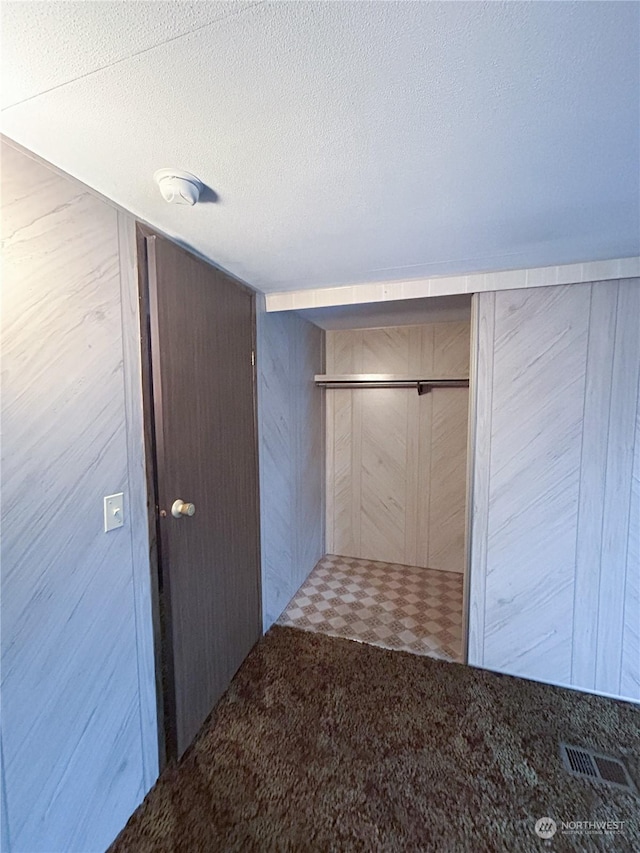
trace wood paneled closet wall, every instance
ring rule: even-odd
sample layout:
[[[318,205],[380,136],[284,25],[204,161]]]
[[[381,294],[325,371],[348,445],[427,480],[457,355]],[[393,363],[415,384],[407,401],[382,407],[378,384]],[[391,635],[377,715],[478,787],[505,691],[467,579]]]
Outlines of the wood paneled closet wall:
[[[435,389],[421,396],[411,389],[327,389],[327,552],[341,555],[460,572],[465,569],[465,517],[468,411],[468,388]],[[326,331],[326,374],[381,373],[419,375],[428,378],[467,378],[469,374],[470,322],[449,322],[364,330]]]

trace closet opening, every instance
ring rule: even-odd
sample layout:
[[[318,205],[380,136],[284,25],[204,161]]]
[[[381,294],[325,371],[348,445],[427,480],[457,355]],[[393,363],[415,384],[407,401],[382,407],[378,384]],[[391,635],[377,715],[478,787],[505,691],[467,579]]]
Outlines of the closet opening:
[[[324,373],[313,378],[325,402],[326,500],[325,553],[282,614],[278,623],[455,662],[466,662],[465,582],[468,569],[468,468],[471,330],[471,296],[461,295],[300,311],[299,315],[325,329]]]

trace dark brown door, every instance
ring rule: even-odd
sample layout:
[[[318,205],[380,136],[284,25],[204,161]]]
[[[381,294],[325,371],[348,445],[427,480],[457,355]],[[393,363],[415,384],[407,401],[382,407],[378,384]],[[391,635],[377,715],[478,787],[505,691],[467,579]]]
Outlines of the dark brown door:
[[[246,288],[169,241],[156,236],[146,236],[158,521],[158,558],[161,583],[165,709],[169,753],[183,754],[261,633],[257,453],[254,401],[254,295]]]

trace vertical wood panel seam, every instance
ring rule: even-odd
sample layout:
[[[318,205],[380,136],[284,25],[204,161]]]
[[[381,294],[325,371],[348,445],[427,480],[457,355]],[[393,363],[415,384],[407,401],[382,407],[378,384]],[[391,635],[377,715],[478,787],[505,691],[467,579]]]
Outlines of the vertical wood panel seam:
[[[0,808],[2,808],[2,837],[0,840],[4,853],[11,853],[11,840],[10,823],[6,787],[6,780],[2,733],[1,727],[0,730],[0,772],[1,792]]]
[[[489,439],[489,448],[487,460],[486,505],[486,526],[483,558],[484,562],[483,583],[483,618],[482,651],[481,658],[483,665],[485,658],[486,620],[486,595],[488,564],[488,544],[490,509],[492,445],[493,403],[495,379],[496,316],[496,297],[494,293],[492,303],[492,339],[493,345],[491,349],[490,368],[491,383],[490,388],[490,397],[488,409],[487,432]]]
[[[632,457],[632,467],[629,485],[628,502],[629,511],[628,516],[626,541],[627,545],[625,553],[625,566],[623,590],[622,629],[622,640],[620,646],[619,676],[618,693],[621,694],[623,671],[625,640],[625,631],[627,608],[629,601],[627,594],[627,584],[629,569],[630,532],[631,528],[631,511],[633,488],[633,479],[634,475],[633,462],[635,455],[635,447],[640,437],[637,430],[638,410],[640,407],[640,374],[637,385],[635,415],[634,416],[634,437]]]
[[[615,301],[617,286],[607,286],[597,282],[591,285],[590,308],[585,367],[585,401],[582,425],[582,452],[578,483],[579,511],[577,518],[576,557],[574,598],[575,604],[572,646],[572,682],[585,687],[595,688],[597,654],[596,629],[598,621],[600,576],[602,569],[601,550],[603,542],[605,494],[604,487],[608,450],[605,433],[608,429],[612,398],[611,371],[615,370],[613,346],[616,321]]]
[[[325,389],[324,396],[325,462],[324,489],[325,532],[324,539],[324,551],[333,554],[335,537],[334,529],[335,499],[335,478],[334,474],[335,468],[335,409],[332,389]],[[325,331],[323,335],[324,342],[323,347],[323,368],[325,372],[329,372],[329,365],[332,364],[333,344],[331,334]]]
[[[408,555],[414,553],[413,547],[410,543],[412,529],[416,527],[410,522],[408,508],[414,505],[410,498],[411,478],[408,474],[410,462],[409,456],[411,443],[410,436],[410,401],[407,396],[405,411],[405,443],[404,464],[407,475],[405,478],[404,501],[405,508],[404,521],[404,546],[405,562],[409,564]],[[411,363],[411,337],[412,329],[408,328],[406,333],[407,339],[407,357],[406,368],[410,371]]]
[[[624,556],[624,572],[622,586],[623,591],[622,596],[622,618],[620,628],[620,649],[617,692],[620,693],[620,689],[622,680],[622,666],[624,650],[624,627],[625,623],[624,618],[626,607],[626,593],[628,562],[628,549],[630,522],[630,514],[631,496],[633,484],[633,449],[631,455],[631,473],[629,479],[629,486],[627,498],[626,532],[624,538],[626,545]],[[634,408],[633,426],[634,438],[633,445],[635,448],[635,427],[638,402],[636,396],[636,404]],[[623,282],[618,282],[617,286],[618,290],[618,306],[621,302],[624,304],[620,297],[620,291],[623,286]],[[620,319],[618,312],[616,313],[616,344],[617,342],[618,323]],[[614,364],[615,362],[615,349],[614,351]]]
[[[361,524],[362,506],[362,402],[359,390],[349,391],[352,401],[352,422],[356,428],[354,432],[354,440],[352,447],[351,467],[352,475],[354,470],[356,474],[354,481],[357,486],[357,512],[354,518],[353,509],[356,504],[353,493],[351,499],[353,534],[354,545],[357,557],[361,557],[362,535]]]
[[[580,532],[582,481],[585,428],[585,420],[586,406],[589,383],[588,369],[589,363],[589,355],[592,339],[593,284],[590,285],[589,304],[587,345],[585,361],[585,386],[584,390],[580,455],[578,487],[577,505],[575,559],[573,589],[571,668],[571,682],[575,683],[575,657],[576,641],[575,634],[576,612],[577,603],[576,598],[578,590],[577,578],[578,570],[578,540]]]
[[[418,477],[416,483],[415,508],[415,530],[414,543],[416,559],[416,565],[420,565],[428,560],[423,560],[421,547],[422,541],[422,532],[427,526],[420,523],[422,520],[419,512],[423,504],[420,492],[420,481]],[[423,470],[424,442],[421,407],[419,398],[416,415],[416,423],[415,427],[417,434],[417,455],[416,466],[419,472]],[[417,367],[421,373],[424,368],[425,359],[424,346],[424,327],[420,328],[419,347],[419,355]]]
[[[631,525],[631,508],[633,488],[633,479],[634,473],[633,466],[635,450],[635,444],[638,439],[637,428],[636,429],[638,408],[640,404],[640,370],[636,392],[636,402],[633,421],[633,431],[634,437],[631,458],[631,474],[629,480],[629,487],[626,506],[628,507],[625,539],[626,543],[624,569],[622,618],[621,623],[621,635],[618,680],[618,694],[621,690],[622,682],[625,641],[625,620],[628,601],[626,593],[628,574],[630,529]],[[618,302],[620,302],[620,290],[626,282],[619,281],[617,285],[618,293]],[[616,321],[616,340],[617,338],[617,331],[618,315]],[[614,351],[614,362],[615,360],[615,349]]]
[[[424,564],[428,567],[431,561],[431,499],[432,491],[431,470],[433,450],[433,398],[431,392],[422,402],[422,416],[419,420],[419,424],[426,427],[421,435],[420,448],[420,470],[428,471],[425,485],[426,493],[423,505],[424,511],[423,523],[420,529],[426,538],[420,541],[424,548],[421,552],[420,566]],[[421,343],[424,349],[428,351],[429,372],[436,375],[435,358],[435,342],[436,332],[433,324],[428,324],[427,345],[424,347],[425,339],[424,327],[421,336]]]
[[[475,445],[476,435],[477,407],[477,349],[479,336],[478,331],[479,314],[478,295],[474,293],[472,297],[471,310],[471,319],[469,331],[469,377],[470,383],[468,399],[467,444],[465,507],[465,544],[463,580],[463,601],[461,654],[463,664],[468,664],[469,652],[469,628],[470,588],[472,565],[471,557],[472,535],[472,511],[474,496]]]
[[[335,405],[332,397],[327,406],[326,429],[331,429],[334,435],[330,440],[328,434],[326,440],[330,450],[330,457],[327,457],[330,462],[331,468],[326,470],[327,486],[327,495],[330,488],[331,492],[331,499],[326,508],[327,535],[328,539],[326,546],[333,553],[335,538],[335,467],[336,463],[335,456]],[[334,395],[332,390],[328,389],[323,393]]]
[[[296,444],[297,424],[295,397],[296,385],[295,387],[298,330],[296,325],[293,335],[289,335],[288,356],[288,375],[287,379],[288,401],[288,428],[290,453],[289,454],[289,476],[288,480],[291,503],[291,511],[294,518],[290,517],[289,538],[289,547],[291,563],[288,574],[289,578],[295,577],[298,558],[298,539],[296,534],[294,517],[297,521],[298,505],[298,486],[297,469],[294,449]],[[288,600],[295,590],[290,589],[286,592]]]
[[[323,428],[321,434],[321,442],[320,451],[322,463],[321,470],[321,477],[320,508],[321,516],[320,539],[320,548],[323,555],[326,553],[326,499],[327,494],[326,485],[326,476],[327,472],[326,467],[327,452],[326,443],[327,438],[326,427],[327,422],[326,411],[326,402],[327,404],[326,392],[322,392],[316,389],[316,393],[320,393],[320,415]],[[326,374],[326,332],[322,328],[320,342],[320,368],[322,372]]]
[[[407,535],[410,530],[410,522],[408,522],[408,517],[407,508],[412,505],[409,499],[409,491],[411,478],[405,474],[404,491],[404,514],[403,516],[404,528],[403,532],[405,563],[409,562],[407,558],[409,553],[407,546]],[[405,472],[409,471],[410,422],[410,401],[408,395],[405,399],[405,447],[404,458]],[[411,329],[407,328],[405,337],[407,342],[406,347],[407,359],[406,363],[407,369],[409,369],[411,352],[411,343],[410,341]]]
[[[412,502],[410,499],[409,493],[411,486],[411,477],[405,476],[405,517],[404,540],[404,547],[405,557],[409,552],[407,539],[407,535],[411,528],[407,519],[407,508],[412,506]],[[405,471],[409,472],[410,458],[409,460],[410,442],[410,406],[408,398],[406,398],[405,419]]]
[[[262,486],[265,482],[264,469],[264,453],[263,444],[264,440],[263,391],[263,326],[265,306],[263,295],[257,294],[255,306],[255,343],[256,379],[257,430],[258,448],[257,456],[258,462],[259,490],[260,532],[260,563],[262,630],[264,634],[267,617],[266,610],[266,564],[264,520],[265,512],[264,508],[265,498]]]
[[[419,407],[410,393],[407,397],[406,414],[406,427],[405,470],[407,474],[405,488],[405,563],[411,565],[418,565],[418,495],[419,489],[418,482],[419,460]],[[412,370],[420,370],[421,362],[422,335],[420,327],[410,327],[407,333],[408,345],[407,349],[408,359],[406,367],[409,376]],[[411,450],[415,455],[415,459],[411,459]],[[418,343],[416,354],[416,338]]]
[[[335,553],[336,534],[335,529],[336,499],[336,405],[334,392],[329,392],[332,394],[331,405],[331,427],[333,431],[333,435],[331,440],[332,450],[332,468],[330,474],[330,480],[332,491],[331,518],[331,541],[332,553]],[[333,353],[334,341],[327,342],[326,356],[333,358]],[[328,340],[331,333],[327,333]]]
[[[295,460],[294,491],[294,512],[295,516],[293,533],[294,543],[293,551],[295,564],[293,568],[293,576],[297,587],[301,564],[301,539],[300,532],[301,510],[301,473],[299,463],[301,456],[301,427],[300,406],[294,403],[300,394],[305,394],[301,378],[303,367],[301,363],[302,347],[302,329],[300,320],[296,318],[293,338],[294,342],[293,351],[293,375],[290,374],[289,387],[292,392],[293,414],[293,422],[292,449],[291,458]],[[296,590],[290,590],[292,594]]]
[[[296,407],[295,456],[297,461],[296,468],[297,497],[298,517],[296,523],[297,562],[296,571],[296,588],[302,582],[305,576],[302,572],[304,567],[306,573],[306,566],[303,562],[303,537],[307,535],[307,531],[303,532],[304,516],[301,512],[303,507],[301,498],[305,491],[304,472],[301,467],[301,463],[303,456],[303,414],[307,409],[309,391],[307,385],[307,377],[305,371],[307,364],[308,349],[310,342],[305,335],[304,321],[299,320],[296,327],[297,353],[296,365],[297,369],[296,383],[298,387],[302,405]]]
[[[430,535],[432,526],[432,511],[433,489],[431,486],[433,481],[434,433],[433,427],[434,417],[433,391],[429,393],[429,414],[430,424],[428,448],[429,457],[428,460],[428,470],[429,490],[427,506],[427,521],[426,526]],[[426,554],[427,554],[427,563],[428,567],[432,567],[432,536],[428,535]]]
[[[425,443],[428,454],[428,471],[429,491],[427,505],[427,517],[425,526],[427,531],[426,556],[426,564],[431,567],[431,557],[432,539],[431,535],[432,501],[433,491],[432,487],[433,447],[433,428],[434,412],[433,397],[430,393],[428,400],[429,433],[428,442]],[[436,348],[436,332],[434,328],[432,333],[429,337],[430,345],[430,359],[431,369],[436,372],[435,358]]]
[[[473,296],[477,306],[475,329],[476,333],[475,350],[475,381],[474,385],[475,411],[472,483],[470,565],[468,606],[469,626],[467,641],[467,661],[473,653],[473,665],[484,666],[484,638],[486,618],[486,591],[487,545],[489,518],[489,479],[491,432],[493,396],[493,384],[495,337],[495,310],[496,294],[490,292]]]
[[[351,467],[352,472],[356,467],[357,495],[357,516],[351,522],[355,521],[353,538],[358,557],[362,557],[362,527],[361,523],[362,511],[362,446],[363,442],[362,427],[362,403],[361,390],[349,391],[352,399],[352,424],[358,428],[353,430],[355,441],[352,446]],[[354,367],[358,373],[363,371],[363,333],[359,332],[356,337],[357,344],[354,353]],[[354,501],[352,496],[351,506],[353,511]],[[355,450],[357,447],[357,455]]]
[[[433,333],[430,337],[431,349],[430,359],[431,365],[433,370],[435,370],[435,329]]]
[[[599,682],[598,671],[598,651],[600,636],[600,606],[602,586],[602,564],[604,537],[604,526],[606,514],[607,488],[607,483],[609,476],[609,461],[607,452],[603,495],[604,495],[601,527],[600,544],[600,557],[599,562],[601,567],[598,584],[597,617],[596,616],[595,637],[596,660],[594,670],[595,675],[594,686],[595,688]],[[617,316],[619,300],[619,282],[616,286],[615,313],[616,319],[613,344],[613,353],[611,361],[611,367],[609,379],[610,385],[612,385],[615,366],[615,352],[617,343],[618,329],[618,320]],[[607,424],[606,446],[608,447],[611,428],[612,398],[610,398],[609,413]]]
[[[327,432],[325,440],[327,449],[327,465],[325,471],[326,482],[325,485],[327,497],[327,504],[325,508],[326,518],[325,545],[325,550],[333,554],[334,540],[334,522],[333,522],[335,498],[335,488],[333,472],[335,469],[335,454],[334,441],[329,436],[329,430],[332,430],[335,436],[335,418],[333,401],[327,398],[327,394],[333,393],[329,389],[325,389],[325,429]]]

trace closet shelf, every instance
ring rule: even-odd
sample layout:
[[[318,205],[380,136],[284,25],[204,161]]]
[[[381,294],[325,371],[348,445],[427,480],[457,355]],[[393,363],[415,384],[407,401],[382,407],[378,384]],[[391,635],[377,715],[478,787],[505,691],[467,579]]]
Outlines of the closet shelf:
[[[453,387],[469,387],[469,378],[429,378],[392,374],[357,374],[325,375],[319,374],[314,377],[316,385],[320,387],[336,389],[341,388],[353,389],[362,388],[411,388],[416,389],[419,395],[429,392],[432,388]]]

